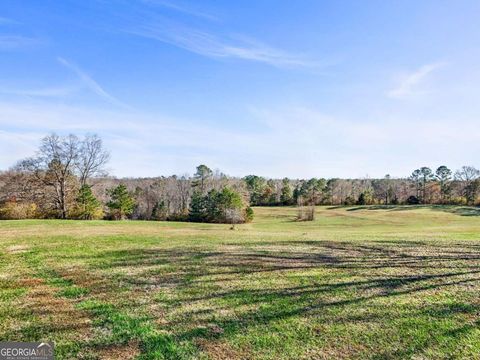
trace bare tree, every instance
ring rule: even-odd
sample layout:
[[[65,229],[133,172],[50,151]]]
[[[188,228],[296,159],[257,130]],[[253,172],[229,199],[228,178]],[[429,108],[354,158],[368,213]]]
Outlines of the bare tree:
[[[455,178],[458,180],[467,182],[472,181],[476,179],[480,176],[480,170],[479,170],[472,166],[464,166],[459,170],[457,170],[455,174]]]
[[[463,191],[462,191],[466,201],[469,205],[474,203],[478,192],[478,188],[476,180],[480,177],[480,170],[479,170],[472,166],[463,166],[461,169],[456,171],[455,176],[455,180],[463,182]]]
[[[76,135],[60,136],[52,134],[42,139],[40,147],[35,156],[26,159],[17,164],[17,169],[25,171],[31,175],[33,179],[44,188],[43,195],[46,202],[51,201],[53,209],[57,212],[58,217],[65,219],[68,215],[69,200],[74,199],[75,192],[80,181],[80,186],[85,185],[88,179],[93,176],[105,174],[104,167],[109,159],[109,153],[103,149],[101,139],[96,135],[87,135],[82,141]]]
[[[81,186],[85,185],[90,177],[97,176],[106,176],[105,166],[110,158],[110,153],[103,148],[102,139],[95,135],[87,135],[80,144],[78,155],[76,159],[75,166],[78,172],[80,182]]]
[[[297,221],[314,221],[315,219],[315,205],[309,201],[305,201],[301,196],[297,200]]]
[[[178,178],[177,183],[177,189],[178,195],[180,202],[180,212],[183,216],[183,214],[187,214],[188,211],[189,201],[191,193],[191,186],[189,178],[187,175],[185,175]]]
[[[372,179],[371,184],[375,197],[382,201],[385,205],[389,204],[394,196],[391,177],[388,173],[383,179]]]
[[[59,214],[59,218],[66,219],[68,211],[67,198],[72,191],[75,181],[74,171],[75,169],[75,164],[78,159],[79,147],[80,146],[79,139],[73,135],[69,135],[65,137],[61,137],[55,134],[52,134],[42,139],[41,146],[34,157],[23,160],[18,164],[18,168],[29,172],[41,183],[45,186],[53,190],[53,195],[54,205]]]
[[[420,198],[420,195],[422,187],[421,184],[422,184],[421,179],[421,170],[419,169],[417,169],[413,171],[410,177],[410,179],[413,183],[415,187],[416,193],[416,197],[417,199]]]

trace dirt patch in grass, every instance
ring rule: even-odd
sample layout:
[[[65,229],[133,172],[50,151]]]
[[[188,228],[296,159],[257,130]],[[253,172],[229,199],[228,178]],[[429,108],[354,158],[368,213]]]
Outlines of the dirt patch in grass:
[[[102,360],[128,360],[136,358],[140,353],[139,345],[138,342],[131,342],[127,344],[122,346],[116,345],[118,346],[110,346],[96,351],[96,355]]]
[[[63,268],[57,271],[59,275],[64,279],[72,283],[81,288],[89,289],[89,293],[93,295],[101,295],[110,292],[112,289],[112,284],[107,281],[99,276],[93,273],[93,271],[87,271],[84,269],[77,267],[70,267],[68,268]]]
[[[45,283],[44,279],[34,278],[26,278],[24,279],[20,279],[19,281],[19,285],[22,286],[27,287],[31,287],[38,286]]]
[[[244,359],[251,359],[252,355],[245,352],[234,349],[225,341],[215,340],[201,339],[197,339],[196,342],[200,349],[207,354],[209,359],[216,360]]]
[[[11,254],[24,253],[28,251],[29,251],[30,247],[26,245],[13,245],[8,247],[7,247],[6,251]]]

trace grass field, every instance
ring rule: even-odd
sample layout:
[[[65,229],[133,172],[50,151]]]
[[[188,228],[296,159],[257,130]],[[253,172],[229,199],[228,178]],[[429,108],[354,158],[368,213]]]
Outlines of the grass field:
[[[255,221],[230,231],[228,225],[161,222],[9,221],[0,222],[0,339],[21,341],[54,340],[58,359],[110,359],[339,359],[348,358],[377,359],[480,359],[480,210],[471,208],[441,207],[410,208],[406,207],[320,207],[315,222],[295,222],[295,208],[255,208]]]

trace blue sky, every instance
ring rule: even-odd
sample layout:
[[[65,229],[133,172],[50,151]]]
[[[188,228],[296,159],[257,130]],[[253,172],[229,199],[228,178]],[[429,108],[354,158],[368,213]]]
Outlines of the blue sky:
[[[480,133],[480,1],[306,1],[253,0],[246,1],[129,0],[121,1],[29,1],[3,0],[0,4],[0,169],[8,168],[21,158],[32,154],[43,136],[53,131],[62,134],[98,133],[112,153],[110,172],[117,176],[150,176],[192,173],[196,165],[203,163],[232,175],[242,176],[253,173],[270,177],[323,177],[406,176],[416,167],[447,165],[454,169],[466,164],[479,167]]]

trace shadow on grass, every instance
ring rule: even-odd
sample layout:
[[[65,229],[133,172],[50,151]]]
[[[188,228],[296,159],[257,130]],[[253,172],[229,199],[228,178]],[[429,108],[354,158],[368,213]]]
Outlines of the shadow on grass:
[[[164,306],[164,312],[174,312],[164,326],[178,342],[194,342],[227,340],[251,331],[269,331],[271,323],[309,319],[313,325],[339,323],[348,326],[359,322],[383,324],[392,327],[385,319],[393,318],[397,330],[404,338],[405,345],[401,351],[394,344],[391,349],[378,349],[378,358],[401,358],[410,357],[437,342],[438,338],[446,338],[454,342],[473,328],[462,320],[465,314],[475,316],[480,311],[480,307],[467,301],[442,302],[440,297],[434,301],[424,301],[421,307],[407,301],[412,297],[477,289],[480,284],[480,248],[457,245],[437,245],[418,242],[359,243],[319,241],[268,243],[273,248],[258,250],[234,247],[221,250],[173,248],[169,249],[137,249],[106,251],[95,257],[87,259],[94,269],[116,274],[115,280],[129,286],[133,294],[149,294],[147,306]],[[283,281],[289,275],[303,280],[297,285]],[[385,305],[385,299],[403,299],[400,307],[389,301],[390,307]],[[446,326],[441,321],[446,318],[455,319],[458,324]],[[323,277],[315,275],[315,271],[325,271],[330,275]],[[169,299],[159,295],[166,291],[174,295]],[[412,330],[411,322],[418,322],[417,327]],[[360,336],[352,331],[353,341]],[[417,335],[430,334],[426,338]]]

